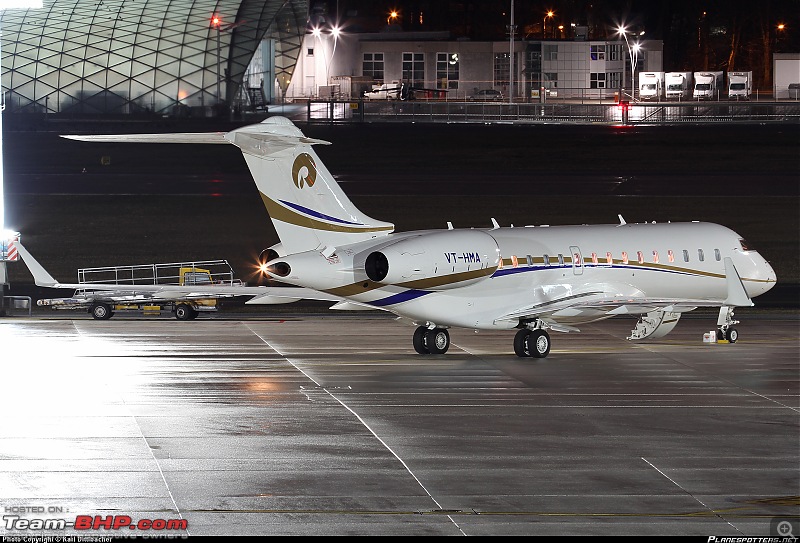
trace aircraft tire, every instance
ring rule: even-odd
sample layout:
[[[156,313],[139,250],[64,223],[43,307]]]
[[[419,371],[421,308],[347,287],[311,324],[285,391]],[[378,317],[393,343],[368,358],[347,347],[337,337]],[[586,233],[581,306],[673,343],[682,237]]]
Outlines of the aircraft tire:
[[[527,339],[527,343],[530,356],[537,358],[546,358],[550,351],[551,341],[548,333],[544,330],[538,329],[540,330],[533,330]]]
[[[113,314],[110,304],[101,303],[97,303],[92,305],[90,312],[93,318],[99,320],[105,320],[110,319]]]
[[[449,347],[450,341],[449,332],[444,328],[435,328],[432,330],[428,330],[425,334],[425,343],[428,351],[432,354],[445,354]]]
[[[425,335],[428,329],[424,326],[419,326],[415,331],[413,337],[413,345],[416,352],[423,355],[430,354],[425,344]]]
[[[735,343],[738,339],[738,330],[735,328],[729,328],[726,332],[725,336],[727,340],[731,343]]]
[[[515,354],[519,357],[530,357],[531,355],[530,351],[528,347],[528,340],[531,334],[531,331],[527,329],[520,329],[516,334],[514,340],[514,348]]]
[[[177,320],[185,321],[194,319],[197,315],[197,312],[190,305],[181,303],[176,306],[175,311],[175,316]]]

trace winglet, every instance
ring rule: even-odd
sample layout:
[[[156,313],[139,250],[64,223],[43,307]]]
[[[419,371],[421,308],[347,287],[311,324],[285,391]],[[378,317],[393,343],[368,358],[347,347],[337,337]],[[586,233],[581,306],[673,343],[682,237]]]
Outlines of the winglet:
[[[626,224],[626,222],[620,213],[619,215],[618,213],[618,217],[620,221],[620,226]]]
[[[498,223],[494,217],[492,217],[491,220],[493,227],[493,229],[499,229],[500,227]]]
[[[44,287],[57,287],[59,284],[31,254],[27,250],[22,244],[16,242],[16,247],[20,255],[33,276],[36,285]]]
[[[724,261],[727,286],[727,297],[723,304],[730,306],[753,306],[754,304],[746,292],[741,279],[730,257],[725,257]]]

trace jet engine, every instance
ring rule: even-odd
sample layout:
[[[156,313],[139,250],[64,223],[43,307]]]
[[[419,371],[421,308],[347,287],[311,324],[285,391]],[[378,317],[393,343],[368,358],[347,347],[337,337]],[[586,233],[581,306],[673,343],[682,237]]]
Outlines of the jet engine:
[[[368,277],[375,282],[429,290],[446,290],[470,285],[489,277],[497,268],[499,261],[499,250],[496,240],[486,232],[475,230],[449,230],[440,232],[428,233],[398,241],[368,255],[365,262],[365,270]]]

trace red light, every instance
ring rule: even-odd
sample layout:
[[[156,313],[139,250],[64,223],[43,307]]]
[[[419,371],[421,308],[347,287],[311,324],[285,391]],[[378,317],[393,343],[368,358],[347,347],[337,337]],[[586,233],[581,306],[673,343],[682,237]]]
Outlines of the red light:
[[[219,27],[221,24],[221,20],[219,16],[213,16],[211,20],[211,26],[214,27]]]

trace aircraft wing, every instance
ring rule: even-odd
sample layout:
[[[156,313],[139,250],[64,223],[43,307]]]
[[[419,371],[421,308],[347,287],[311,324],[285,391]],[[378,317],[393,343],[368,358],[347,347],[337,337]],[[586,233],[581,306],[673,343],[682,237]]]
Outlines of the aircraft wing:
[[[720,307],[726,304],[721,300],[670,298],[651,298],[643,296],[628,296],[610,295],[604,292],[597,291],[576,294],[526,306],[497,318],[497,321],[539,318],[551,324],[556,324],[562,321],[566,322],[575,317],[584,317],[594,315],[599,318],[630,314],[639,315],[659,310],[667,312],[679,313],[691,311],[699,307]]]
[[[22,244],[16,243],[17,250],[33,276],[36,285],[42,287],[80,290],[87,297],[112,301],[168,301],[217,298],[240,296],[253,296],[245,304],[264,304],[289,303],[303,299],[342,302],[343,298],[312,289],[296,287],[279,287],[251,286],[231,284],[181,285],[154,284],[150,285],[143,284],[139,285],[87,283],[62,283],[53,278]]]

